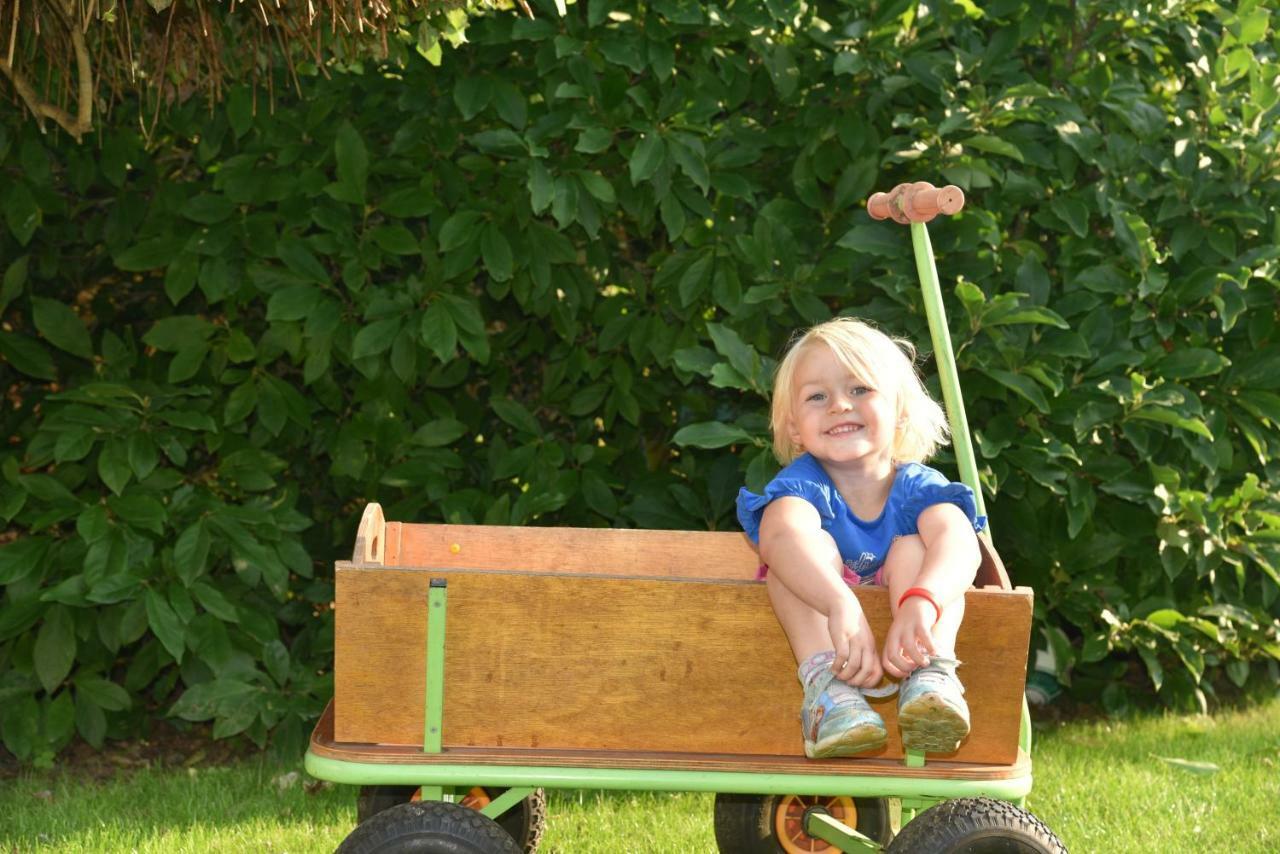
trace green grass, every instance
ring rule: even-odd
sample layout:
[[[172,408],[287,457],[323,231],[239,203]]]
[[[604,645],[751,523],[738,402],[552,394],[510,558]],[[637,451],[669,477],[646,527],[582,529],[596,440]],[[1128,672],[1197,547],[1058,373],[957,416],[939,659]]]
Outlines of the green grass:
[[[1035,749],[1036,783],[1028,805],[1076,852],[1223,851],[1273,852],[1280,846],[1280,699],[1251,709],[1208,717],[1149,717],[1126,722],[1074,723],[1039,732]],[[353,790],[346,787],[307,788],[305,774],[283,789],[276,781],[291,769],[257,759],[226,767],[128,772],[109,782],[83,782],[72,772],[34,772],[0,784],[0,852],[54,851],[63,852],[332,852],[354,822]],[[712,795],[577,791],[552,793],[544,850],[560,852],[666,852],[715,851],[711,825]],[[1156,757],[1211,764],[1190,769]]]

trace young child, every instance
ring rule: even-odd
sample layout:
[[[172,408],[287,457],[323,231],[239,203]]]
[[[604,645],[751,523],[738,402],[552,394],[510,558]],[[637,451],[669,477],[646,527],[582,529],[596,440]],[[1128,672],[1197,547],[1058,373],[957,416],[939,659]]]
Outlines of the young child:
[[[972,491],[922,464],[948,436],[942,408],[930,398],[913,366],[914,347],[853,318],[838,318],[811,328],[794,343],[776,371],[771,423],[775,454],[784,467],[759,496],[743,488],[737,499],[738,517],[749,537],[758,545],[771,604],[797,658],[804,697],[801,716],[806,757],[850,756],[879,748],[887,739],[885,724],[863,697],[863,690],[875,688],[885,672],[900,679],[899,720],[905,747],[936,752],[952,752],[969,731],[969,713],[956,672],[954,643],[964,610],[964,592],[974,580],[981,556],[975,532],[985,527],[986,517],[978,516]],[[893,620],[879,656],[865,614],[849,587],[862,584],[887,585]]]

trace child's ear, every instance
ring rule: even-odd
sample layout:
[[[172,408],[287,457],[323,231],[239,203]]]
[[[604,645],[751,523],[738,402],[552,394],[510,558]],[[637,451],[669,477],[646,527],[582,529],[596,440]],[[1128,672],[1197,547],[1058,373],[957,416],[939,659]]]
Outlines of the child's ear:
[[[800,435],[795,423],[795,419],[788,415],[786,425],[786,429],[792,443],[799,448],[803,448]]]

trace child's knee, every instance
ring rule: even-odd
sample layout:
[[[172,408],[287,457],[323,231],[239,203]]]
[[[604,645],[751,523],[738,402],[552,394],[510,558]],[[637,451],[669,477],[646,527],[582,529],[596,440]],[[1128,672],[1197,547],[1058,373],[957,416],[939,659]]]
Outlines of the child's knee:
[[[901,564],[918,566],[923,563],[926,550],[924,542],[918,534],[895,537],[886,557],[886,565],[894,565]]]

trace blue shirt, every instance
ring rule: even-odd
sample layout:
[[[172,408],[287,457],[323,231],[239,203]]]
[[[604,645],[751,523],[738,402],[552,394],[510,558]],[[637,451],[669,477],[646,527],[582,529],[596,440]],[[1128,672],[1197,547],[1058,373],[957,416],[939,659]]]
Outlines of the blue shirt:
[[[810,454],[803,454],[777,474],[760,496],[742,487],[737,498],[737,517],[751,541],[758,544],[760,521],[766,506],[779,497],[799,497],[813,505],[820,515],[822,528],[832,535],[846,567],[867,584],[882,565],[892,543],[898,536],[918,534],[917,520],[923,510],[937,503],[952,503],[964,511],[977,532],[986,526],[986,517],[978,515],[972,490],[964,484],[951,482],[938,471],[919,463],[905,463],[897,468],[889,496],[879,517],[871,520],[861,519],[853,513],[822,466]]]

